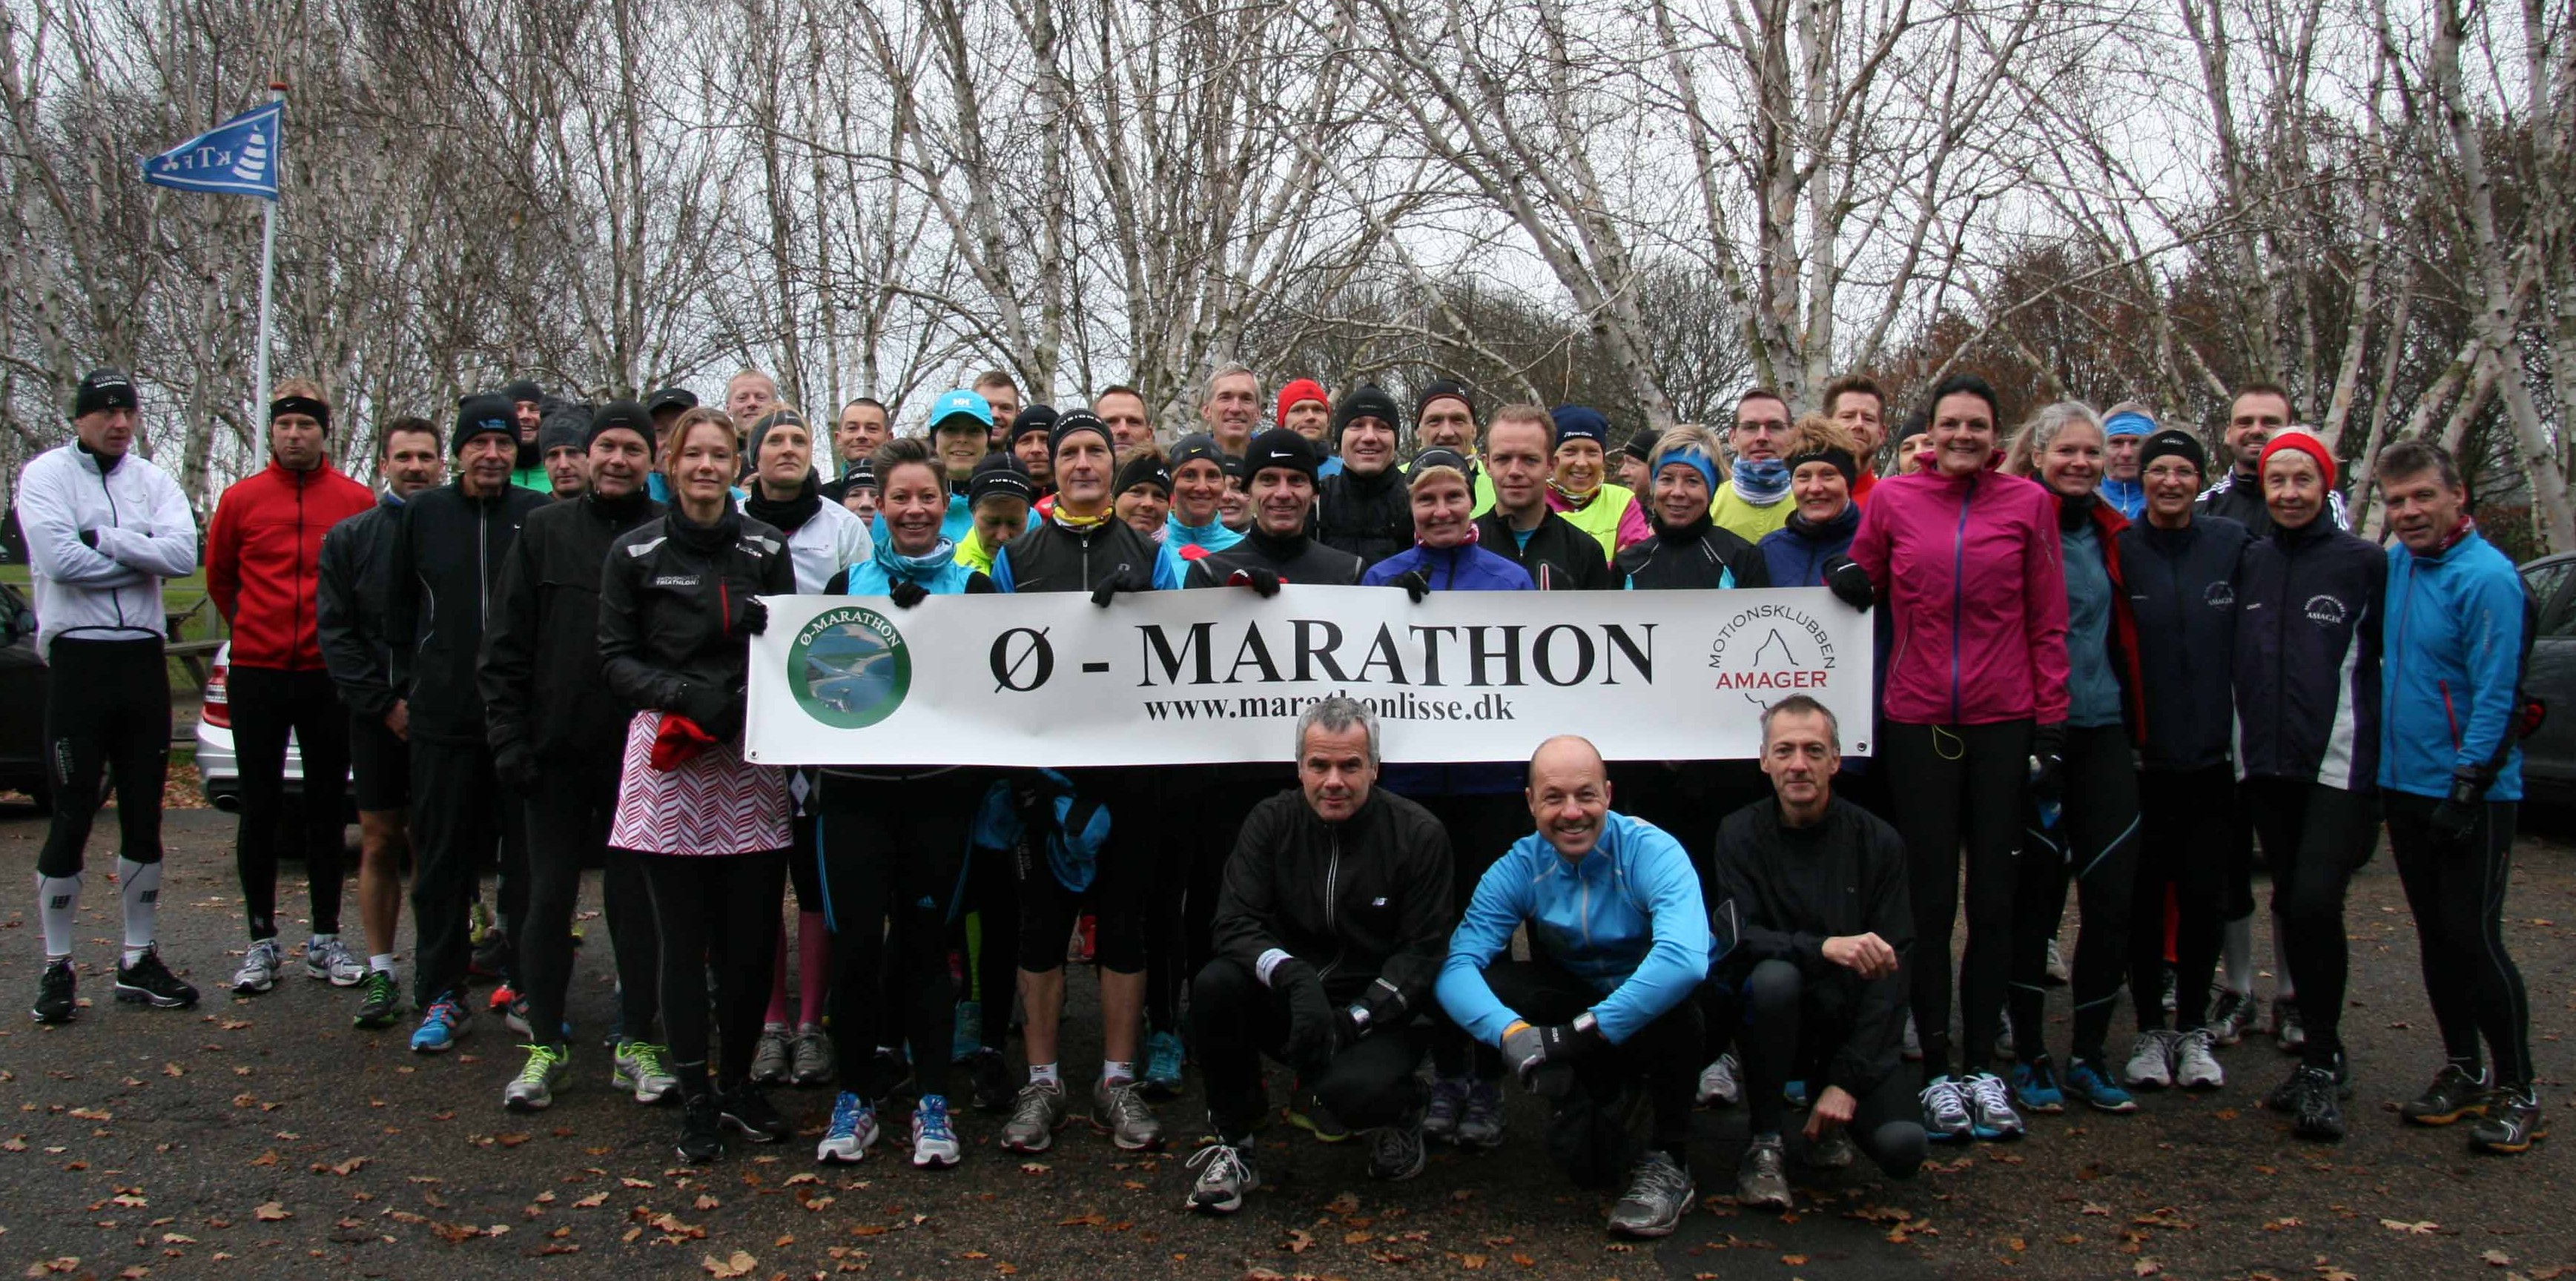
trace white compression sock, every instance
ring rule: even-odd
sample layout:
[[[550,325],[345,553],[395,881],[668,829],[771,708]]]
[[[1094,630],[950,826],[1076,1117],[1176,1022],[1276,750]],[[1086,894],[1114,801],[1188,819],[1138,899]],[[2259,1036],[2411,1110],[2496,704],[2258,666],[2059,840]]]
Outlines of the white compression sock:
[[[35,879],[47,958],[67,957],[71,952],[74,919],[83,879],[77,874],[71,877],[50,877],[39,874]]]
[[[157,902],[162,876],[162,862],[138,863],[119,857],[118,874],[121,886],[125,965],[131,966],[153,947],[156,938]]]
[[[2251,960],[2253,916],[2249,914],[2223,923],[2222,931],[2223,983],[2228,990],[2242,996],[2251,996],[2253,989],[2254,974]]]

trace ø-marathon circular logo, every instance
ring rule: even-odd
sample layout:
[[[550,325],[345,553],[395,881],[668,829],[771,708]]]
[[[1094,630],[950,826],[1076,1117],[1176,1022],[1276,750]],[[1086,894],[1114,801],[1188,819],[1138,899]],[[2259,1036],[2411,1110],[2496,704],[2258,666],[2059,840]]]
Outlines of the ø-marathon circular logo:
[[[787,678],[798,704],[816,720],[836,728],[857,729],[873,726],[887,719],[901,706],[909,690],[913,670],[907,646],[893,623],[875,610],[843,606],[820,613],[798,631],[787,656]]]

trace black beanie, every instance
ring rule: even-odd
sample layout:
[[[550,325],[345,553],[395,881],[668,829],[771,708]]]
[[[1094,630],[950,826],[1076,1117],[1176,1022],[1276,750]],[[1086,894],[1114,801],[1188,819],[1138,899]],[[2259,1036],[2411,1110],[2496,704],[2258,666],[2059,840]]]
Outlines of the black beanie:
[[[1243,461],[1246,483],[1263,470],[1278,468],[1300,472],[1313,480],[1320,466],[1315,444],[1301,433],[1285,427],[1273,427],[1251,438]]]
[[[514,402],[542,403],[546,398],[539,384],[532,380],[522,379],[510,383],[502,389],[501,395]]]
[[[768,431],[776,427],[792,425],[806,430],[811,441],[811,427],[797,410],[790,409],[777,409],[757,420],[749,433],[746,450],[752,465],[756,467],[763,438]]]
[[[1006,453],[989,454],[978,463],[969,482],[967,493],[970,509],[980,505],[987,497],[1002,496],[1016,497],[1024,502],[1033,503],[1037,496],[1035,484],[1030,474],[1015,458]],[[872,475],[866,487],[875,487]]]
[[[1332,439],[1337,449],[1344,430],[1353,419],[1364,416],[1378,418],[1392,431],[1400,430],[1402,421],[1398,407],[1389,394],[1373,384],[1366,384],[1348,393],[1336,407],[1332,421]]]
[[[1448,398],[1460,400],[1467,408],[1471,421],[1477,417],[1477,409],[1471,395],[1463,385],[1453,380],[1441,379],[1428,384],[1417,397],[1415,413],[1415,423],[1418,431],[1422,414],[1429,404],[1436,400]]]
[[[1446,468],[1459,472],[1463,477],[1469,473],[1469,464],[1464,456],[1456,450],[1446,447],[1435,447],[1420,452],[1413,460],[1407,474],[1409,483],[1434,468]]]
[[[468,440],[481,434],[500,434],[508,437],[514,445],[518,439],[514,403],[506,394],[487,392],[460,397],[457,424],[450,443],[452,453],[460,457]]]
[[[1186,463],[1201,460],[1210,461],[1223,470],[1225,455],[1212,436],[1206,433],[1192,433],[1181,438],[1175,445],[1169,457],[1168,469],[1175,473]]]
[[[1086,431],[1098,434],[1109,448],[1115,450],[1115,438],[1104,423],[1089,410],[1076,408],[1062,412],[1049,429],[1049,453],[1051,457],[1061,452],[1065,440],[1072,434]]]
[[[1059,418],[1058,412],[1051,406],[1043,404],[1031,404],[1021,408],[1011,422],[1009,439],[1014,443],[1027,434],[1050,435]]]
[[[1167,500],[1171,496],[1173,486],[1169,471],[1161,458],[1151,452],[1138,452],[1118,469],[1111,492],[1112,496],[1121,495],[1141,484],[1152,484],[1158,486]]]
[[[608,430],[623,429],[633,432],[642,439],[648,458],[653,454],[654,432],[650,414],[642,404],[632,400],[611,401],[592,414],[582,443],[585,449]]]
[[[1623,447],[1623,452],[1641,461],[1651,462],[1654,455],[1654,450],[1660,439],[1660,434],[1652,428],[1645,428],[1632,435]]]
[[[699,402],[694,393],[682,387],[665,387],[653,393],[644,405],[649,414],[657,414],[666,409],[682,411],[697,407]]]
[[[2196,470],[2205,476],[2207,472],[2207,456],[2205,447],[2194,433],[2180,428],[2165,428],[2152,433],[2141,447],[2137,464],[2141,477],[2154,461],[2163,456],[2180,456],[2191,462]]]
[[[1834,467],[1845,479],[1847,486],[1857,482],[1858,466],[1856,459],[1847,451],[1838,447],[1820,448],[1804,448],[1784,459],[1787,470],[1793,476],[1802,465],[1813,462],[1821,462]]]
[[[136,389],[129,374],[112,366],[90,371],[78,384],[73,403],[72,416],[76,419],[98,411],[118,408],[139,409]]]
[[[594,410],[586,403],[554,405],[541,421],[537,441],[540,459],[557,447],[568,447],[586,451]]]

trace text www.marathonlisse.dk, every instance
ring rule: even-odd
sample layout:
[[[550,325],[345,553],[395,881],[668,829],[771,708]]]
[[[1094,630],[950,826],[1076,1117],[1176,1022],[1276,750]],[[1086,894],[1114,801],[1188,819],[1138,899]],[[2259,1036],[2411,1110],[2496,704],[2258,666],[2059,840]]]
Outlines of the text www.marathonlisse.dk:
[[[1295,696],[1253,696],[1143,701],[1147,717],[1156,721],[1248,719],[1294,719],[1326,695]],[[1488,693],[1473,699],[1425,699],[1404,691],[1391,696],[1363,697],[1356,699],[1383,720],[1436,721],[1504,721],[1516,719],[1511,700],[1500,693]],[[1351,697],[1346,691],[1336,691],[1336,696]]]

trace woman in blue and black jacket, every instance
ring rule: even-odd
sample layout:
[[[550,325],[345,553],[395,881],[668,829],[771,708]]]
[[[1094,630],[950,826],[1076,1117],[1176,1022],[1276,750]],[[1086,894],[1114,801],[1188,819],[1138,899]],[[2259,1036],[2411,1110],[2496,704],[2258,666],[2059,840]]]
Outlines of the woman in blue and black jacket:
[[[2336,469],[2331,449],[2309,432],[2276,433],[2257,466],[2275,532],[2249,547],[2240,573],[2232,684],[2237,708],[2237,768],[2272,875],[2274,910],[2286,918],[2285,951],[2300,990],[2306,1032],[2301,1065],[2265,1098],[2266,1107],[2291,1113],[2300,1137],[2337,1142],[2346,1132],[2338,1101],[2351,1089],[2338,1031],[2349,965],[2343,910],[2349,879],[2371,849],[2378,818],[2377,794],[2382,606],[2389,562],[2377,545],[2340,531],[2326,513]]]

